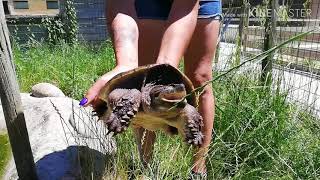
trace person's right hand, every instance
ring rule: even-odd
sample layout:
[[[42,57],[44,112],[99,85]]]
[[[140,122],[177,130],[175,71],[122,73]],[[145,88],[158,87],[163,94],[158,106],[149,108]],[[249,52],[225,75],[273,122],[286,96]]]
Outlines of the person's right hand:
[[[91,86],[82,100],[81,100],[79,105],[85,107],[89,105],[92,105],[93,108],[97,107],[101,102],[98,98],[98,94],[108,81],[116,75],[122,72],[128,71],[136,67],[122,66],[117,66],[111,71],[110,71],[102,76]]]

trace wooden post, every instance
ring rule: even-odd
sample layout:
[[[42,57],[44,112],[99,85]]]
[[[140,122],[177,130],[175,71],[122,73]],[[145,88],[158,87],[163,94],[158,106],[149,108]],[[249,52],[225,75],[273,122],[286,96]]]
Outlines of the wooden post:
[[[5,119],[8,133],[17,170],[19,179],[24,180],[29,179],[36,180],[37,178],[33,156],[31,149],[27,130],[23,110],[21,104],[21,99],[18,85],[13,62],[13,58],[11,48],[4,12],[2,1],[0,1],[0,81],[0,95]]]
[[[320,20],[319,22],[320,16],[320,0],[312,0],[310,10],[311,8],[311,17],[308,17],[314,21],[314,23],[308,25],[308,26],[312,26],[310,27],[314,26],[316,27],[320,25]]]
[[[249,18],[250,5],[248,1],[249,0],[246,0],[242,3],[244,3],[244,12],[243,17],[244,15],[243,20],[243,27],[244,31],[242,43],[243,47],[243,52],[245,52],[247,47],[248,34],[249,28]]]
[[[246,11],[245,6],[245,0],[242,0],[241,3],[242,3],[241,6],[241,15],[239,23],[238,32],[239,30],[239,38],[238,45],[240,45],[241,47],[242,43],[244,30],[245,20],[245,15]]]
[[[275,45],[276,29],[276,24],[277,20],[276,16],[277,4],[278,2],[275,0],[269,0],[268,3],[268,8],[271,12],[271,16],[270,17],[268,12],[266,15],[266,20],[264,26],[265,26],[265,30],[264,45],[263,50],[266,51],[273,47]],[[272,53],[264,59],[262,61],[262,68],[261,81],[267,85],[271,85],[272,81],[272,69],[273,53]]]

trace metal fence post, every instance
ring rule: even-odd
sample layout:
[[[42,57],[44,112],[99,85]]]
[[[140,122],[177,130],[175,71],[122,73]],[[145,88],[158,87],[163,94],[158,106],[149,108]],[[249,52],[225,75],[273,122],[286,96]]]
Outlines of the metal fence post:
[[[13,58],[5,17],[2,1],[0,1],[0,95],[3,106],[2,106],[5,118],[7,129],[14,158],[19,179],[24,180],[29,179],[36,180],[37,178],[33,156],[31,149],[27,130],[23,110],[21,104],[21,99],[13,62]]]

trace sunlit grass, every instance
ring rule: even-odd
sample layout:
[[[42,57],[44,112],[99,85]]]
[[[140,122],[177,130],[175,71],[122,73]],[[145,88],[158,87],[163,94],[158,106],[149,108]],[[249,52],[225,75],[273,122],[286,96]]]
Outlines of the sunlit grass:
[[[1,135],[0,136],[0,180],[2,175],[3,174],[7,163],[9,159],[10,151],[10,145],[9,140],[7,135],[3,134]]]
[[[77,99],[81,98],[86,91],[95,80],[107,71],[111,70],[114,64],[114,57],[112,48],[110,44],[107,43],[101,46],[95,47],[83,46],[79,44],[72,47],[65,44],[55,47],[44,45],[40,45],[27,49],[22,49],[17,46],[14,49],[15,62],[21,91],[24,92],[29,92],[34,84],[41,82],[47,82],[55,85],[62,89],[66,95]]]

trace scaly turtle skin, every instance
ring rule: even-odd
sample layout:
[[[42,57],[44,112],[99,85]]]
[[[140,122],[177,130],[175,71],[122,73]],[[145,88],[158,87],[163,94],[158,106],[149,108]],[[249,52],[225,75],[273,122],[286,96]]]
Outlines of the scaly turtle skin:
[[[191,92],[194,88],[190,80],[182,73],[177,69],[167,64],[154,64],[152,65],[142,66],[127,72],[121,73],[111,79],[102,89],[99,95],[99,99],[105,102],[96,108],[96,112],[99,118],[107,124],[108,130],[115,134],[120,133],[127,129],[130,123],[134,126],[139,126],[152,131],[163,130],[169,134],[178,134],[182,135],[187,143],[195,145],[202,145],[203,136],[201,132],[203,125],[203,119],[197,111],[195,107],[197,104],[197,97],[193,94],[185,100],[181,102],[184,97]]]

